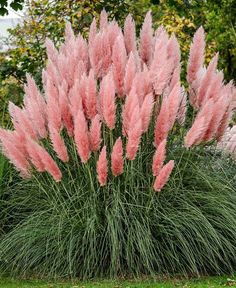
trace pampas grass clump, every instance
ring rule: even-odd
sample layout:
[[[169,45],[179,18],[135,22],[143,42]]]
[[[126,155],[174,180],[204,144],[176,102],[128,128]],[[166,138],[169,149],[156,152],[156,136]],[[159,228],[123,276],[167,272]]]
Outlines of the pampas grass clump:
[[[3,271],[28,274],[33,272],[45,276],[88,277],[169,273],[193,274],[231,272],[235,270],[236,236],[236,199],[234,174],[236,167],[228,157],[221,155],[222,144],[235,107],[235,88],[232,82],[225,84],[222,72],[217,70],[218,53],[208,66],[204,66],[205,35],[202,26],[197,30],[191,46],[187,72],[188,90],[180,83],[181,59],[179,46],[175,35],[169,36],[162,26],[153,32],[151,12],[147,13],[140,34],[140,42],[136,41],[134,21],[130,15],[126,19],[123,32],[114,19],[110,23],[105,10],[101,14],[99,30],[95,20],[91,24],[88,41],[80,35],[75,36],[68,22],[66,26],[65,43],[57,50],[50,40],[46,41],[48,60],[43,76],[43,91],[39,91],[32,77],[28,75],[25,90],[24,104],[22,108],[9,104],[14,130],[0,129],[0,141],[3,153],[14,165],[23,178],[6,193],[1,214],[5,217],[5,234],[0,239],[0,263]],[[194,117],[191,125],[184,124],[188,107]]]

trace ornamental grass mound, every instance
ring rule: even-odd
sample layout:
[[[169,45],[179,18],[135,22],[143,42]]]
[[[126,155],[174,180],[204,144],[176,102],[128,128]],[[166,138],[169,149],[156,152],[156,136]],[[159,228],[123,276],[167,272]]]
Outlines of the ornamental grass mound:
[[[187,71],[187,87],[182,86],[180,81],[181,65],[180,49],[175,35],[169,36],[163,27],[153,30],[151,12],[147,13],[137,42],[134,19],[128,14],[122,31],[115,20],[109,21],[106,12],[102,11],[98,28],[95,18],[91,24],[88,39],[73,33],[70,23],[66,24],[65,41],[58,50],[48,38],[46,44],[48,59],[46,67],[42,74],[43,91],[39,90],[33,78],[27,74],[23,107],[8,103],[14,130],[0,129],[0,141],[3,154],[12,162],[22,178],[3,193],[0,216],[4,217],[3,232],[0,238],[0,270],[18,274],[58,277],[79,277],[85,279],[93,277],[107,277],[169,274],[198,275],[202,273],[228,273],[236,270],[236,200],[235,177],[236,167],[232,159],[223,153],[231,119],[235,108],[236,89],[232,82],[225,83],[222,71],[217,70],[218,53],[211,61],[208,66],[204,66],[205,34],[201,26],[195,34],[191,45]]]

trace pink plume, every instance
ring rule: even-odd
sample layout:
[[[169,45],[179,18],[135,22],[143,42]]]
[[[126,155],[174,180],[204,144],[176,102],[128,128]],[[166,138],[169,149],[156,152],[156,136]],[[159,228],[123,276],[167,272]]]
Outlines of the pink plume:
[[[111,59],[112,53],[110,45],[109,34],[108,35],[105,31],[97,34],[96,35],[92,43],[89,47],[90,62],[95,74],[98,78],[100,78],[107,74],[108,69],[109,70],[111,63]]]
[[[28,138],[27,137],[25,145],[28,155],[31,162],[38,172],[44,172],[45,170],[45,166],[36,148],[32,139]]]
[[[96,81],[94,77],[94,73],[92,69],[91,69],[89,73],[89,75],[87,79],[86,93],[85,104],[86,110],[86,114],[89,119],[92,119],[97,113],[97,104],[96,85]]]
[[[30,175],[29,171],[30,167],[27,157],[28,156],[21,147],[21,143],[19,143],[19,139],[17,133],[14,131],[5,130],[0,128],[0,145],[2,149],[3,154],[7,157],[21,174],[22,178],[28,178]]]
[[[47,171],[50,175],[51,174],[55,181],[58,182],[61,180],[62,176],[61,172],[59,168],[56,163],[46,150],[36,142],[32,140],[28,140],[31,142],[26,146],[31,145],[32,145],[31,149],[27,149],[27,151],[33,153],[28,156],[32,159],[32,163],[36,165],[35,161],[36,159],[40,159],[43,171]]]
[[[178,66],[174,69],[173,74],[171,78],[169,87],[170,91],[171,91],[178,82],[180,82],[180,77],[181,67],[180,65],[176,65]]]
[[[100,99],[100,106],[103,118],[107,126],[111,129],[115,128],[116,114],[115,94],[115,88],[113,79],[112,74],[110,71],[102,80],[100,86],[100,95],[99,93]]]
[[[161,190],[165,185],[168,181],[171,173],[174,167],[174,160],[170,160],[166,165],[164,165],[160,172],[158,176],[157,175],[153,187],[155,191],[161,191]]]
[[[47,85],[45,88],[45,90],[47,97],[47,105],[46,110],[47,112],[48,124],[52,126],[58,130],[60,130],[62,125],[61,113],[59,103],[59,94],[58,90],[53,84],[50,78],[49,80],[48,78]]]
[[[192,83],[196,78],[197,73],[199,69],[203,66],[204,61],[205,45],[205,35],[203,27],[201,26],[196,32],[194,36],[193,41],[190,47],[190,53],[188,62],[187,73],[187,79],[188,83]]]
[[[174,87],[168,96],[168,100],[169,116],[169,130],[171,130],[172,129],[176,119],[179,107],[181,96],[181,89],[179,81]]]
[[[205,103],[207,94],[207,90],[208,90],[215,76],[215,71],[217,66],[218,56],[218,52],[213,58],[209,64],[208,66],[205,74],[201,81],[197,95],[197,103],[198,107],[200,107]]]
[[[71,113],[68,96],[67,95],[67,86],[65,82],[63,81],[59,89],[59,101],[60,111],[63,122],[67,130],[69,136],[72,136],[73,134],[74,127],[73,126],[73,119]]]
[[[151,11],[150,11],[148,12],[147,12],[142,28],[140,32],[140,49],[139,49],[141,58],[145,64],[150,64],[151,60],[152,60],[153,44],[153,37],[152,20]]]
[[[180,65],[181,55],[179,44],[175,35],[173,34],[169,40],[167,46],[168,57],[173,59],[174,67],[178,67]]]
[[[210,122],[212,118],[213,106],[213,101],[209,100],[198,113],[196,118],[192,126],[186,135],[184,140],[185,144],[185,147],[189,148],[193,145],[199,144],[202,141],[205,134],[209,126]]]
[[[128,132],[128,140],[126,148],[126,157],[130,160],[134,160],[136,156],[139,146],[141,138],[142,132],[142,122],[139,113],[139,108],[140,107],[136,106],[133,112],[130,120],[130,124]]]
[[[156,41],[154,53],[153,60],[150,67],[150,77],[153,84],[156,95],[161,95],[164,89],[167,85],[171,77],[174,67],[174,63],[173,59],[169,58],[168,57],[167,47],[166,44],[162,38],[160,40]]]
[[[120,137],[116,140],[116,141],[113,147],[112,153],[111,156],[111,164],[112,172],[114,176],[118,176],[123,173],[123,168],[124,164],[123,153],[122,141]]]
[[[154,156],[153,155],[152,170],[153,176],[157,176],[159,173],[163,165],[166,155],[166,144],[167,142],[165,138],[160,144],[156,150]]]
[[[185,120],[187,109],[187,94],[182,86],[181,92],[181,96],[180,103],[177,115],[177,120],[180,125],[184,125],[182,124],[186,121]]]
[[[58,57],[58,51],[55,46],[53,42],[48,38],[47,37],[45,43],[47,54],[48,59],[50,59],[53,64],[56,65],[57,65]]]
[[[229,124],[230,120],[232,116],[232,111],[230,106],[229,105],[221,120],[221,122],[216,132],[216,138],[219,142],[220,141],[226,130]]]
[[[82,100],[81,96],[79,92],[79,87],[80,83],[78,79],[77,79],[74,84],[72,88],[70,90],[68,95],[70,111],[71,111],[71,115],[74,117],[76,117],[77,113],[79,110],[83,110]]]
[[[97,174],[98,180],[101,186],[102,186],[106,185],[107,181],[108,171],[108,163],[106,157],[106,146],[104,146],[101,151],[99,157],[98,161],[97,162]]]
[[[152,114],[154,103],[153,96],[151,92],[150,94],[146,95],[145,99],[144,100],[140,110],[140,114],[142,122],[142,127],[143,133],[147,131],[149,126]]]
[[[162,102],[162,103],[159,115],[157,117],[155,126],[154,131],[154,145],[157,147],[163,140],[167,138],[170,125],[169,120],[169,114],[168,99],[166,98],[164,98]]]
[[[105,30],[107,28],[108,24],[108,16],[106,11],[104,10],[106,9],[103,9],[100,14],[100,30]]]
[[[89,133],[89,137],[90,149],[92,151],[98,151],[100,147],[101,141],[101,124],[100,117],[98,114],[92,119]]]
[[[68,162],[69,161],[69,157],[67,151],[67,149],[63,140],[58,130],[53,127],[49,126],[50,138],[51,139],[53,148],[55,152],[56,152],[59,159],[64,162]]]
[[[80,157],[82,162],[85,163],[87,162],[90,156],[90,143],[89,138],[87,121],[86,120],[84,114],[82,110],[79,110],[74,120],[74,138],[78,154]]]
[[[132,52],[136,51],[136,38],[135,23],[130,13],[126,18],[125,20],[124,27],[124,37],[126,49],[128,55]]]
[[[36,130],[27,115],[26,110],[22,109],[21,109],[15,105],[11,102],[9,102],[9,112],[11,116],[12,120],[15,130],[16,130],[26,135],[27,135],[33,139],[38,139]]]
[[[89,33],[89,46],[91,46],[95,37],[97,32],[96,21],[95,17],[94,17],[92,22],[90,26]]]
[[[121,28],[119,27],[118,23],[114,20],[110,23],[109,24],[107,28],[106,33],[108,33],[109,44],[111,49],[111,51],[117,38],[118,37],[122,34]]]
[[[122,34],[120,34],[116,39],[115,43],[114,44],[112,53],[113,71],[113,76],[117,92],[120,98],[124,96],[124,82],[125,70],[127,58],[126,50],[124,42],[124,39]]]
[[[131,50],[131,52],[128,59],[126,66],[125,72],[124,83],[124,90],[126,94],[129,94],[131,90],[132,86],[135,76],[135,75],[137,71],[135,58],[133,53]]]
[[[223,117],[229,106],[228,98],[223,96],[219,98],[217,102],[214,103],[213,108],[212,114],[212,118],[210,122],[207,130],[203,138],[205,142],[206,141],[212,140],[215,135],[216,131],[217,131]]]
[[[139,107],[138,97],[134,88],[132,88],[131,92],[128,94],[126,98],[125,103],[123,106],[122,117],[123,123],[122,128],[122,132],[124,136],[127,136],[129,131],[130,124],[131,118],[131,116],[136,107]]]

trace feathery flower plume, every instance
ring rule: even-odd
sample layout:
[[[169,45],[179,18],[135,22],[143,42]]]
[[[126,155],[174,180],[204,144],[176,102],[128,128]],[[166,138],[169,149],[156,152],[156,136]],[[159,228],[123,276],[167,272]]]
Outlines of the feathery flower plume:
[[[35,148],[34,141],[32,139],[28,138],[26,138],[25,145],[30,162],[31,162],[38,172],[44,172],[45,170],[45,166],[39,154]]]
[[[124,37],[126,49],[128,56],[131,52],[135,52],[136,50],[136,38],[135,23],[131,15],[132,14],[128,14],[128,15],[125,20],[124,27]]]
[[[47,112],[48,124],[52,126],[58,130],[60,130],[62,125],[61,113],[59,103],[59,94],[58,90],[53,84],[51,80],[52,79],[48,79],[45,89],[47,98],[47,105],[46,110]]]
[[[154,156],[153,155],[152,170],[153,176],[157,176],[159,173],[163,165],[166,155],[166,144],[167,142],[165,138],[160,144],[156,150]]]
[[[156,41],[153,58],[153,60],[150,66],[150,78],[153,84],[156,95],[161,95],[164,89],[167,85],[171,77],[172,72],[174,68],[174,63],[173,59],[168,57],[167,45],[164,41],[165,38],[161,38],[160,40]]]
[[[193,41],[190,47],[190,53],[188,62],[187,73],[187,79],[188,83],[192,83],[196,78],[197,73],[199,69],[203,66],[204,61],[205,45],[205,35],[203,27],[201,25],[194,35]]]
[[[33,126],[31,121],[30,120],[27,116],[26,110],[22,109],[21,109],[11,102],[9,100],[9,112],[11,116],[12,120],[15,130],[16,130],[26,135],[27,135],[33,139],[38,139],[37,132]]]
[[[48,38],[47,37],[45,43],[47,54],[48,59],[51,60],[52,63],[57,66],[58,56],[58,51],[55,46],[53,42]]]
[[[65,145],[64,141],[61,136],[58,130],[53,127],[54,126],[49,126],[49,131],[50,137],[54,151],[56,152],[59,159],[64,162],[68,162],[69,160],[69,158],[66,146]]]
[[[89,138],[87,121],[86,120],[84,114],[82,110],[79,110],[74,120],[74,138],[78,154],[80,157],[82,162],[85,163],[87,162],[90,156],[90,143]]]
[[[77,79],[74,84],[70,90],[68,94],[69,104],[70,109],[72,117],[76,117],[77,113],[79,110],[83,110],[82,99],[79,93],[79,87],[80,83],[78,79]]]
[[[218,58],[218,52],[212,59],[208,66],[205,74],[203,77],[198,90],[197,97],[196,101],[197,107],[200,107],[205,103],[206,99],[207,91],[209,88],[215,76],[215,71],[217,66]]]
[[[97,104],[96,85],[96,81],[94,77],[94,73],[92,69],[91,69],[88,76],[87,81],[85,102],[86,114],[89,119],[92,119],[97,113]]]
[[[73,124],[73,120],[70,108],[69,101],[67,94],[67,86],[65,82],[63,81],[60,86],[59,91],[59,103],[60,111],[63,123],[67,130],[69,136],[73,136],[73,132],[74,128]]]
[[[168,57],[173,59],[174,66],[175,68],[180,65],[179,64],[181,59],[181,54],[179,44],[175,35],[173,33],[170,38],[167,45],[167,49]]]
[[[219,127],[224,115],[227,110],[229,106],[228,97],[225,97],[225,95],[223,95],[215,102],[213,106],[212,117],[207,130],[203,138],[205,142],[206,141],[209,141],[213,139]]]
[[[100,86],[100,94],[99,92],[100,100],[100,107],[103,119],[106,124],[109,128],[109,129],[113,129],[115,127],[116,115],[115,93],[115,88],[113,79],[111,71],[102,79]]]
[[[24,100],[24,105],[27,111],[27,105],[29,105],[29,102],[35,102],[39,111],[40,115],[41,122],[43,123],[39,125],[45,125],[45,127],[47,123],[46,106],[46,102],[43,95],[40,92],[33,78],[28,74],[26,74],[27,81],[27,85],[24,86],[25,93]],[[46,131],[45,133],[45,138],[46,136]],[[42,120],[41,117],[42,117],[43,117]]]
[[[126,155],[127,159],[132,160],[134,160],[136,156],[139,146],[141,138],[142,132],[142,122],[139,114],[139,108],[140,107],[136,106],[133,112],[130,120],[130,124],[128,132],[128,140],[126,148]]]
[[[30,165],[27,158],[28,155],[22,151],[19,141],[17,133],[14,131],[5,130],[0,128],[0,146],[2,149],[3,154],[5,155],[21,174],[22,177],[27,178],[30,176],[29,169],[30,169]]]
[[[152,60],[153,44],[153,37],[152,20],[151,11],[148,11],[145,17],[144,22],[142,28],[140,32],[140,47],[139,49],[141,58],[145,64],[150,64],[151,60]]]
[[[119,137],[116,141],[113,147],[111,157],[111,166],[112,172],[114,176],[118,176],[123,173],[123,168],[124,164],[123,153],[122,141],[120,137]]]
[[[108,16],[106,11],[104,10],[106,9],[103,9],[100,14],[100,30],[105,30],[107,28],[108,22]]]
[[[137,71],[135,57],[132,51],[131,51],[129,55],[129,57],[126,66],[125,70],[124,83],[124,90],[126,94],[129,94],[131,90],[133,83],[134,78]]]
[[[61,180],[62,176],[61,172],[59,168],[56,163],[47,151],[41,145],[36,142],[32,140],[28,140],[30,141],[31,149],[26,149],[28,150],[30,159],[32,159],[32,163],[35,164],[35,159],[37,158],[38,160],[39,158],[42,163],[42,167],[43,171],[47,171],[50,175],[51,174],[55,181],[58,182]]]
[[[168,181],[171,173],[174,167],[174,160],[170,160],[166,165],[164,165],[160,172],[158,176],[157,175],[153,187],[155,191],[161,191],[161,190],[165,185]]]
[[[120,34],[116,39],[116,40],[113,47],[112,56],[112,60],[113,66],[112,66],[114,82],[116,87],[117,92],[119,97],[123,97],[124,95],[124,80],[127,57],[123,34]]]
[[[100,148],[101,140],[102,142],[101,135],[101,124],[100,117],[98,114],[92,119],[90,128],[89,132],[89,136],[90,150],[94,152],[99,150]]]
[[[114,19],[112,22],[110,22],[106,30],[106,33],[108,34],[109,44],[112,51],[115,42],[117,38],[121,33],[122,35],[122,32],[118,24]]]
[[[185,146],[185,147],[189,148],[193,145],[200,144],[209,126],[210,122],[212,118],[213,105],[214,105],[212,100],[209,100],[198,113],[196,118],[192,126],[186,135],[184,140]]]
[[[169,114],[168,99],[165,97],[162,102],[162,103],[159,115],[157,117],[155,126],[154,131],[154,143],[155,147],[159,147],[158,146],[163,140],[167,138],[170,125],[169,120]]]
[[[97,166],[96,171],[97,169],[97,174],[98,180],[101,186],[102,186],[106,185],[107,181],[108,171],[108,163],[106,157],[106,146],[104,146],[101,151],[99,157],[98,161],[97,162]]]
[[[89,33],[89,38],[88,43],[89,41],[89,46],[92,46],[93,44],[93,40],[94,40],[97,33],[97,30],[96,21],[95,17],[94,17],[92,22],[90,26]]]
[[[122,123],[122,132],[124,136],[127,136],[129,131],[129,127],[133,127],[130,124],[132,114],[136,107],[139,107],[139,103],[138,98],[136,92],[134,88],[133,87],[131,91],[127,96],[125,102],[124,106],[123,104],[122,118],[123,122]]]
[[[177,120],[180,125],[184,125],[182,124],[186,121],[185,120],[187,109],[187,94],[183,87],[181,87],[181,96],[180,103],[177,115]]]
[[[230,106],[229,105],[221,120],[221,122],[216,132],[216,137],[217,141],[220,141],[226,130],[230,121],[232,114],[232,110]]]
[[[112,50],[111,49],[109,39],[109,33],[108,35],[105,31],[103,32],[99,32],[95,37],[92,43],[93,44],[89,46],[89,50],[90,62],[96,76],[96,77],[100,78],[107,74],[108,69],[109,70],[111,63]]]
[[[151,92],[150,94],[146,95],[146,96],[140,109],[140,114],[142,122],[142,128],[144,134],[148,129],[152,114],[154,103],[153,96]]]
[[[179,107],[181,96],[181,87],[179,81],[174,87],[168,96],[168,100],[169,116],[169,130],[171,130],[172,129],[176,119]]]

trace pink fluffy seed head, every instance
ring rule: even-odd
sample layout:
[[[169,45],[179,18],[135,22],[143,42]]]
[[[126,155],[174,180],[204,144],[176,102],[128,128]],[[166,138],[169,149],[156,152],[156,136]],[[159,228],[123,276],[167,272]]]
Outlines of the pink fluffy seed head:
[[[170,125],[169,124],[169,113],[168,102],[167,98],[164,98],[162,102],[162,103],[159,115],[157,117],[154,130],[154,145],[157,147],[163,140],[167,138],[169,130]]]
[[[124,37],[127,54],[129,54],[132,52],[136,51],[136,38],[135,23],[131,15],[130,14],[126,17],[124,27]]]
[[[196,78],[197,73],[199,69],[203,66],[204,61],[205,45],[205,33],[203,27],[201,26],[196,32],[194,36],[193,41],[190,47],[190,53],[188,62],[187,73],[187,79],[188,83],[192,83]]]
[[[106,156],[106,146],[104,146],[101,151],[99,157],[99,158],[97,162],[97,168],[96,166],[97,173],[97,177],[100,184],[100,186],[105,186],[107,182],[108,172],[108,164]]]
[[[140,110],[140,114],[142,122],[142,127],[143,133],[147,132],[151,119],[152,115],[153,108],[154,104],[153,96],[151,93],[147,95],[146,96],[144,100]]]
[[[87,122],[85,118],[84,114],[82,110],[79,110],[74,120],[74,139],[75,141],[78,154],[80,156],[82,163],[86,163],[88,160],[90,156],[90,143],[89,139]]]
[[[171,173],[174,167],[174,161],[172,160],[170,160],[161,170],[158,176],[156,176],[156,177],[153,188],[154,188],[154,190],[158,192],[161,191],[164,186],[165,186],[169,179]]]
[[[140,32],[140,46],[139,50],[141,58],[144,63],[148,64],[151,62],[153,49],[153,35],[152,22],[152,18],[151,11],[150,11],[148,12],[147,12],[142,28]]]
[[[64,162],[68,162],[69,160],[69,158],[66,146],[65,145],[64,141],[61,136],[59,132],[53,127],[49,127],[50,137],[54,151],[56,152],[59,159]]]
[[[89,136],[90,150],[94,152],[99,150],[100,148],[101,140],[102,142],[101,135],[101,124],[100,117],[98,114],[92,119],[90,128],[89,132]]]
[[[123,168],[124,164],[123,153],[122,141],[120,137],[119,137],[116,141],[113,147],[111,157],[111,166],[112,172],[114,176],[118,176],[123,173]]]
[[[157,148],[153,157],[152,168],[152,170],[153,176],[157,176],[159,173],[163,165],[166,155],[166,143],[167,143],[166,139],[164,139]]]

